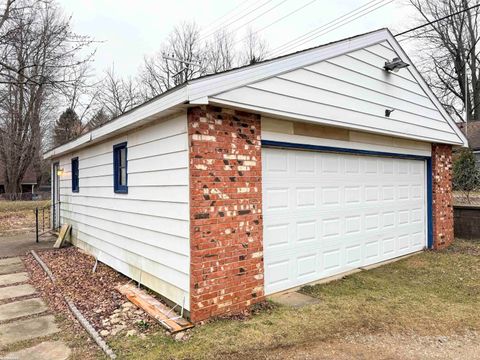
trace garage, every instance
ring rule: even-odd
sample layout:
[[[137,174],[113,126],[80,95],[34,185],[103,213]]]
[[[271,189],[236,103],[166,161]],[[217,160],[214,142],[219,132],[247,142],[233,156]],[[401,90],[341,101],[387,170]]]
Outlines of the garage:
[[[263,181],[265,293],[270,294],[366,266],[422,250],[427,246],[427,195],[426,161],[420,157],[400,157],[372,155],[352,152],[340,153],[299,149],[262,148]]]

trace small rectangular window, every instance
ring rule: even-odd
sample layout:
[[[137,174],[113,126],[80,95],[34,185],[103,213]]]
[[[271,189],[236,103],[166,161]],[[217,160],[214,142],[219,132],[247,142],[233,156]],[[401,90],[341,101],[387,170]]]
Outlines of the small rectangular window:
[[[72,158],[71,161],[72,187],[72,192],[79,192],[79,161],[77,156],[76,158]]]
[[[114,175],[114,191],[117,193],[128,193],[128,186],[127,157],[127,142],[115,145],[114,144],[113,151]]]

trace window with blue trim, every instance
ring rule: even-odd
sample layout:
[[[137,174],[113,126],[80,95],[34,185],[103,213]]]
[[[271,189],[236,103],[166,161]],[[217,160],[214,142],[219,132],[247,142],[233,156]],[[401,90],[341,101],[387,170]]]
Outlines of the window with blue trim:
[[[113,151],[114,175],[114,189],[115,193],[128,193],[128,188],[127,157],[127,142],[115,145],[114,144]]]
[[[78,157],[71,159],[71,169],[72,179],[71,177],[72,185],[72,192],[79,192],[79,161]]]

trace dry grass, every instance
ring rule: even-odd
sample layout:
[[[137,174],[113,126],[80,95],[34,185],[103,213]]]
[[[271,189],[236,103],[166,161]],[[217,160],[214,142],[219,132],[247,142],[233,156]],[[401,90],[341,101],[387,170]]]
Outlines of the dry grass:
[[[48,199],[43,201],[0,201],[0,236],[2,236],[25,232],[33,231],[35,226],[35,216],[34,209],[37,207],[42,207],[47,205],[51,202]]]
[[[176,342],[162,332],[150,336],[145,340],[137,338],[127,340],[123,337],[113,342],[114,349],[123,357],[131,359],[213,359],[264,358],[275,350],[289,348],[293,351],[297,348],[305,348],[305,344],[334,341],[339,338],[356,334],[409,333],[413,336],[432,335],[445,336],[480,330],[480,313],[478,309],[480,298],[480,243],[458,241],[450,249],[438,252],[427,252],[375,269],[354,274],[336,282],[304,288],[303,292],[322,299],[321,303],[299,309],[278,306],[244,321],[220,320],[195,328],[187,342]]]

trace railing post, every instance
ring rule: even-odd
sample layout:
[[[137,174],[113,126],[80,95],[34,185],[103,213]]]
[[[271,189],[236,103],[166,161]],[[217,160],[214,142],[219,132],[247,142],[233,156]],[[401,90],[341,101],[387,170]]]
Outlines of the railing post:
[[[36,228],[36,243],[40,242],[39,241],[39,231],[38,214],[38,208],[39,207],[35,208],[35,212]]]

